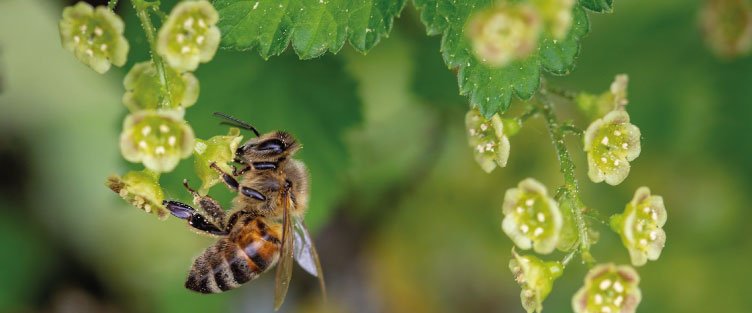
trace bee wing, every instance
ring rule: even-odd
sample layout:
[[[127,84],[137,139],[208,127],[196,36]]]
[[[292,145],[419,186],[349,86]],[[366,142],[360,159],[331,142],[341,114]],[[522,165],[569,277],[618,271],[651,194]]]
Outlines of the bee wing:
[[[279,309],[284,301],[286,294],[287,293],[292,272],[293,254],[293,229],[289,207],[290,198],[286,196],[283,200],[284,206],[282,243],[280,259],[277,267],[275,279],[275,311]]]
[[[326,299],[326,292],[323,274],[318,255],[310,235],[305,225],[302,217],[293,217],[294,237],[294,257],[298,264],[305,270],[312,275],[318,277],[321,289]]]

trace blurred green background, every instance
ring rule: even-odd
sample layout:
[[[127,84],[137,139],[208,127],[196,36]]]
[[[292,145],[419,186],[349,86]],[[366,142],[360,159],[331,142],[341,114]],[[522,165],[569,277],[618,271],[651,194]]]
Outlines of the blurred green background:
[[[315,280],[297,268],[283,312],[521,312],[519,289],[507,267],[512,243],[500,230],[503,192],[527,176],[554,187],[562,180],[544,124],[533,120],[514,138],[508,167],[486,175],[474,161],[463,134],[467,101],[456,94],[456,80],[440,59],[438,37],[427,38],[410,4],[389,36],[364,57],[346,46],[338,55],[300,62],[290,53],[264,61],[256,53],[223,51],[196,72],[201,84],[201,97],[185,116],[201,139],[227,132],[209,113],[218,110],[249,120],[263,130],[288,129],[305,145],[299,157],[309,165],[313,179],[312,198],[308,219],[321,255],[330,293],[329,306],[321,305]],[[128,205],[104,186],[105,177],[139,168],[121,159],[117,142],[126,110],[121,104],[123,68],[99,76],[60,47],[57,26],[65,0],[0,0],[0,275],[0,312],[272,312],[273,275],[267,274],[241,288],[219,295],[203,296],[184,290],[183,283],[193,258],[213,241],[189,230],[183,221],[171,218],[163,222]],[[660,260],[639,268],[643,298],[638,312],[747,312],[751,310],[752,198],[752,56],[732,61],[716,60],[704,45],[697,27],[698,0],[617,1],[614,15],[591,15],[592,31],[584,41],[575,72],[552,81],[571,90],[605,91],[616,73],[630,74],[629,109],[633,122],[643,130],[642,152],[626,181],[617,187],[588,182],[580,145],[571,139],[586,204],[608,215],[621,211],[637,187],[646,185],[665,198],[668,211],[667,245]],[[571,297],[582,283],[585,267],[570,266],[544,305],[547,312],[569,312]],[[126,1],[117,8],[127,22],[126,34],[132,44],[128,65],[147,59],[145,40]],[[617,236],[600,225],[601,238],[593,253],[598,260],[626,263],[629,259]],[[161,180],[170,198],[189,200],[179,184],[183,177],[197,182],[189,159]],[[226,203],[232,195],[219,186],[211,191]],[[570,116],[570,108],[561,107],[560,114]]]

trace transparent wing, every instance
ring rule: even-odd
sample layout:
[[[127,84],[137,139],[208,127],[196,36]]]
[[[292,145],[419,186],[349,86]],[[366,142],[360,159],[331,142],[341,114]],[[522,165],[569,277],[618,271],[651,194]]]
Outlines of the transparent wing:
[[[277,267],[275,279],[275,311],[279,309],[284,301],[289,285],[292,273],[293,253],[293,229],[290,212],[289,213],[290,201],[289,197],[285,197],[283,200],[284,206],[282,243],[280,259]]]
[[[294,237],[294,257],[298,264],[305,270],[312,275],[318,277],[321,289],[326,299],[326,292],[323,274],[317,251],[309,233],[303,221],[303,217],[293,217]]]

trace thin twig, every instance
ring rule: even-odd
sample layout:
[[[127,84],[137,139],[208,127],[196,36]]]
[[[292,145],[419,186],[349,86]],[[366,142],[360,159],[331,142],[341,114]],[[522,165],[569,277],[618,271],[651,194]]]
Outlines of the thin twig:
[[[171,95],[166,75],[164,62],[156,50],[156,30],[152,23],[148,10],[151,7],[155,4],[142,0],[132,0],[132,3],[137,15],[140,20],[150,46],[150,51],[152,62],[154,63],[161,86],[165,96],[160,104],[160,108],[167,108],[171,107]]]

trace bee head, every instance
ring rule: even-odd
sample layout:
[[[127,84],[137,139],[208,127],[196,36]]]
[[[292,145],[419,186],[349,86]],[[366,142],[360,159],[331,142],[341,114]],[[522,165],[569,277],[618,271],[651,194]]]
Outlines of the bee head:
[[[247,141],[236,150],[236,158],[247,164],[251,164],[261,162],[269,162],[276,163],[285,159],[299,150],[300,146],[292,135],[286,132],[280,131],[267,133],[255,138],[252,138]]]

